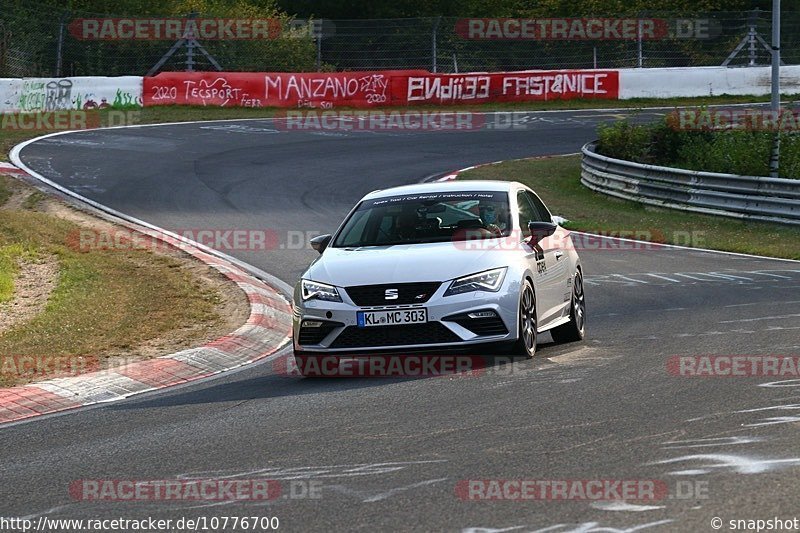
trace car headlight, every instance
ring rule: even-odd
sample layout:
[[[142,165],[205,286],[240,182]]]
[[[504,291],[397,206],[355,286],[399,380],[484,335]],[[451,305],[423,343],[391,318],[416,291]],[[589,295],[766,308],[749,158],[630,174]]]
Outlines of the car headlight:
[[[459,278],[453,281],[443,296],[455,295],[468,292],[479,291],[496,292],[501,288],[508,267],[502,267]]]
[[[338,302],[343,302],[336,288],[330,285],[303,279],[301,282],[302,296],[303,301],[314,299],[325,301]]]

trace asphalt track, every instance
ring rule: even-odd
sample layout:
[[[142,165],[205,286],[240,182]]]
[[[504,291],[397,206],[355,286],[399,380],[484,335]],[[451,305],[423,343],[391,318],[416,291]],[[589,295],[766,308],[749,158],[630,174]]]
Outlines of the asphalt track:
[[[0,429],[0,516],[114,518],[220,516],[277,516],[287,531],[371,530],[432,531],[649,531],[712,531],[711,518],[744,519],[799,518],[797,475],[800,471],[800,379],[765,386],[782,378],[692,378],[669,375],[666,364],[671,356],[716,354],[787,355],[800,353],[800,263],[676,249],[583,252],[588,302],[588,341],[556,347],[545,337],[538,359],[493,367],[480,376],[459,378],[306,380],[279,375],[274,360],[190,386]],[[166,228],[271,228],[285,245],[269,252],[237,251],[232,254],[292,284],[316,252],[295,247],[287,232],[329,232],[363,193],[479,163],[512,158],[577,151],[610,112],[532,113],[519,129],[410,133],[278,132],[270,120],[198,124],[83,132],[36,142],[21,151],[23,161],[44,176],[108,206]],[[280,498],[270,502],[83,502],[70,497],[68,485],[78,479],[183,479],[196,477],[263,478],[282,480],[286,494],[291,480],[310,480],[322,486],[320,498]],[[667,484],[670,496],[635,506],[582,501],[464,501],[455,494],[458,481],[477,479],[595,480],[655,480]]]

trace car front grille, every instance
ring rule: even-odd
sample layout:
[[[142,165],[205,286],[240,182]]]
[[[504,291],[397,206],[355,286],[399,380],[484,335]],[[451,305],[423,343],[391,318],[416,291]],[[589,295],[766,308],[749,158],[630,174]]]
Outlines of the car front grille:
[[[355,326],[350,326],[343,330],[333,342],[331,348],[384,347],[406,345],[436,344],[458,342],[463,340],[440,322],[426,322],[428,323],[401,325],[368,327],[362,328]]]
[[[442,282],[420,282],[418,283],[403,283],[346,287],[345,291],[357,306],[378,306],[412,304],[426,303],[439,287]],[[396,291],[397,299],[387,299],[387,289],[392,294]]]

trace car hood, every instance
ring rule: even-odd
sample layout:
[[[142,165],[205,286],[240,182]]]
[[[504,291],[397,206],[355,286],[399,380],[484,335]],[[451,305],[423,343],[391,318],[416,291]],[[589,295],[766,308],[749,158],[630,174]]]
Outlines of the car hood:
[[[496,240],[485,241],[480,250],[466,249],[458,243],[451,242],[354,248],[328,248],[309,268],[302,278],[344,287],[351,286],[426,281],[445,281],[489,269],[508,265],[506,256],[507,252],[501,248],[500,241]]]

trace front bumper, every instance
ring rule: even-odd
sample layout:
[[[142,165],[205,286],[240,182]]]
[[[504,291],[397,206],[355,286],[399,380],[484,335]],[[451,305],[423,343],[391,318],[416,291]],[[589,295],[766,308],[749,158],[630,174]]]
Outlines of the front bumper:
[[[450,282],[442,282],[432,296],[423,304],[368,306],[357,306],[343,287],[337,287],[343,302],[311,300],[303,302],[296,290],[293,308],[293,337],[295,350],[304,353],[348,353],[363,354],[402,350],[415,350],[473,348],[482,344],[510,342],[517,339],[518,285],[507,278],[498,292],[479,291],[443,297]],[[368,311],[416,309],[426,308],[428,322],[419,324],[361,327],[357,326],[357,311]],[[469,317],[469,313],[484,312],[478,317]]]

